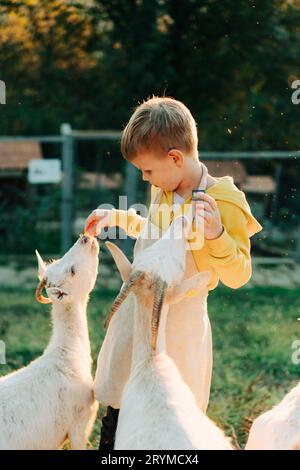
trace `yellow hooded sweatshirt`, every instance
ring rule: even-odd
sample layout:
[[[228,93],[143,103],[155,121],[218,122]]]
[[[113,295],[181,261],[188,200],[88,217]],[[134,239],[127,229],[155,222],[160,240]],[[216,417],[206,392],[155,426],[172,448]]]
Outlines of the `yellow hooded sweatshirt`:
[[[191,250],[193,255],[198,271],[210,271],[212,275],[208,289],[213,290],[218,284],[220,279],[224,285],[234,289],[241,287],[251,279],[252,271],[250,248],[250,237],[259,232],[263,228],[254,217],[243,192],[236,187],[231,176],[225,176],[218,179],[217,183],[206,189],[206,193],[215,199],[219,210],[224,231],[217,239],[209,240],[204,238],[202,249]],[[130,236],[137,238],[142,230],[147,218],[140,216],[133,211],[114,210],[115,224],[121,228]],[[169,209],[169,214],[165,213],[165,217],[159,217],[156,213],[152,222],[165,230],[178,212],[172,212],[173,200],[173,191],[163,191],[160,204]],[[151,186],[151,203],[153,202],[159,188]],[[184,202],[181,211],[191,202],[191,195]]]

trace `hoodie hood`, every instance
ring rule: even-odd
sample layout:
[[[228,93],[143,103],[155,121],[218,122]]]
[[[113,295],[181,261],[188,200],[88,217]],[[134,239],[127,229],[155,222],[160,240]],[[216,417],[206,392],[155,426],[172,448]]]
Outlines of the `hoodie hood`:
[[[217,201],[222,201],[229,202],[237,206],[242,209],[247,219],[248,223],[248,232],[249,238],[263,229],[263,228],[255,218],[252,214],[250,207],[246,199],[244,192],[238,189],[234,183],[232,176],[225,176],[220,178],[215,178],[219,180],[217,183],[206,190],[206,193],[213,197]]]

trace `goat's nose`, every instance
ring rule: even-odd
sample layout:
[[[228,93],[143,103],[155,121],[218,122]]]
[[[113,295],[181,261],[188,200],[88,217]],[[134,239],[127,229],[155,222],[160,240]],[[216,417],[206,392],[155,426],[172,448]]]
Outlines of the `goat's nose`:
[[[81,238],[81,244],[86,244],[87,243],[89,238],[85,235],[84,234]]]

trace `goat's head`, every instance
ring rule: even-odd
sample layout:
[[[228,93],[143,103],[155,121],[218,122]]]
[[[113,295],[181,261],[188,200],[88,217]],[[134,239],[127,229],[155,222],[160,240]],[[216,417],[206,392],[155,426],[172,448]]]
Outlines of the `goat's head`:
[[[95,238],[88,235],[82,235],[76,242],[68,252],[60,259],[46,265],[37,251],[36,252],[38,260],[38,275],[40,282],[36,290],[36,298],[39,302],[44,303],[59,302],[68,303],[85,298],[93,288],[96,280],[98,269],[98,263],[99,245]],[[45,287],[48,297],[44,297],[41,293]]]
[[[154,278],[159,278],[168,284],[166,285],[177,284],[181,281],[184,274],[185,268],[185,261],[187,245],[186,237],[189,224],[187,217],[183,216],[178,216],[172,223],[163,235],[163,236],[146,248],[135,255],[132,268],[135,271],[145,271]]]
[[[152,308],[152,317],[151,322],[152,336],[151,340],[152,348],[155,350],[160,316],[163,303],[171,304],[176,303],[186,297],[194,296],[199,294],[207,288],[211,275],[209,271],[198,273],[187,280],[181,281],[184,274],[185,246],[176,251],[170,249],[170,245],[165,245],[166,240],[161,239],[145,250],[144,250],[132,264],[118,247],[110,242],[106,242],[106,245],[110,251],[115,261],[125,285],[116,299],[107,317],[105,324],[106,329],[112,317],[129,294],[131,292],[135,293],[142,307],[148,310]],[[163,246],[164,250],[160,251]]]

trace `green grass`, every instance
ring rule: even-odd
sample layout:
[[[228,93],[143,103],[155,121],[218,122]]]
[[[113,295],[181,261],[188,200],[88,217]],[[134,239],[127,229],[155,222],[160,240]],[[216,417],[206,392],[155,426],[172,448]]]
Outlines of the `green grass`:
[[[208,309],[212,325],[214,350],[214,364],[211,396],[208,414],[224,428],[228,434],[236,438],[241,446],[245,443],[248,428],[252,419],[279,401],[282,397],[299,379],[300,365],[293,365],[291,359],[292,351],[291,346],[293,341],[300,338],[300,322],[296,320],[300,315],[300,289],[291,290],[268,287],[262,288],[232,290],[222,286],[209,294]],[[6,342],[7,365],[0,365],[0,376],[27,364],[41,354],[48,341],[51,330],[49,307],[35,303],[33,291],[19,289],[17,293],[12,289],[2,289],[0,295],[0,339]],[[103,321],[116,292],[96,287],[91,296],[89,307],[89,324],[93,358],[95,367],[99,349],[104,338]],[[101,408],[90,440],[92,448],[97,448],[99,439],[100,419],[104,412]]]

